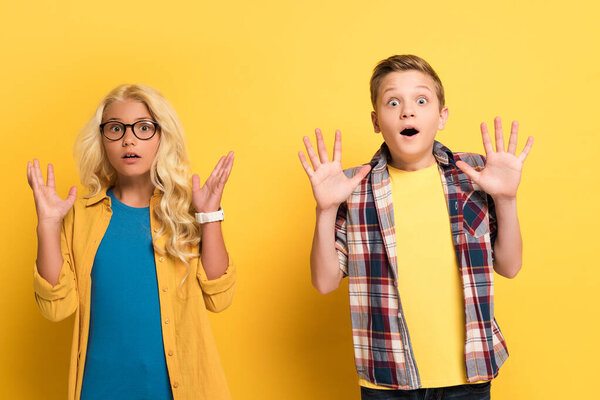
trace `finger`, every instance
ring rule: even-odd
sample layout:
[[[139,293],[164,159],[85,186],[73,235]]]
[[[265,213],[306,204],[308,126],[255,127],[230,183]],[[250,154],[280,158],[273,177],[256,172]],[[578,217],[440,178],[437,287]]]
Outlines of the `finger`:
[[[34,179],[36,180],[36,184],[41,187],[45,186],[45,184],[41,170],[39,160],[35,159],[34,160]]]
[[[224,172],[222,178],[223,183],[227,182],[228,179],[232,170],[234,160],[234,156],[233,152],[229,152],[228,159],[224,167]]]
[[[76,186],[72,186],[69,191],[68,195],[66,199],[67,203],[72,207],[77,197],[77,188]]]
[[[305,135],[303,139],[307,153],[307,154],[312,164],[312,167],[316,170],[321,164],[311,143],[309,138]]]
[[[199,190],[200,190],[200,182],[201,184],[200,178],[198,174],[193,174],[192,179],[192,191],[195,192]]]
[[[462,161],[456,161],[456,166],[462,170],[470,179],[476,183],[479,181],[480,172],[476,171],[476,170],[466,163]]]
[[[212,182],[220,173],[223,165],[225,161],[226,156],[222,156],[216,165],[207,179],[205,183],[205,184],[210,181]]]
[[[224,161],[221,167],[216,176],[217,181],[220,183],[224,183],[223,178],[227,175],[227,171],[232,161],[233,153],[229,152],[225,157]]]
[[[492,144],[487,127],[486,123],[481,123],[480,127],[482,135],[482,139],[484,148],[486,155],[486,156],[493,153],[494,152]]]
[[[47,186],[55,189],[55,180],[53,166],[50,162],[47,167]]]
[[[308,162],[303,152],[300,151],[298,154],[300,161],[305,171],[309,178],[313,178],[312,177],[314,174],[314,172],[312,168]]]
[[[519,125],[518,121],[513,121],[511,127],[511,132],[508,145],[507,152],[514,155],[516,154],[516,151],[518,139],[518,129]]]
[[[329,160],[325,144],[323,138],[322,131],[321,133],[320,129],[316,129],[315,134],[317,142],[317,147],[321,163],[325,163],[329,161]]]
[[[353,187],[356,187],[364,179],[371,169],[371,165],[370,164],[366,164],[361,167],[361,168],[351,180]]]
[[[494,120],[495,135],[496,147],[496,152],[504,152],[504,141],[503,136],[502,125],[500,117],[496,117]]]
[[[341,133],[338,129],[335,133],[334,148],[333,157],[333,161],[339,162],[341,163],[342,150]]]
[[[33,167],[31,162],[28,162],[27,165],[27,179],[29,186],[33,189],[34,189],[34,185],[32,177],[32,169]]]
[[[519,159],[523,162],[525,161],[532,147],[534,140],[534,138],[530,136],[527,141],[525,146],[523,150],[519,156]]]

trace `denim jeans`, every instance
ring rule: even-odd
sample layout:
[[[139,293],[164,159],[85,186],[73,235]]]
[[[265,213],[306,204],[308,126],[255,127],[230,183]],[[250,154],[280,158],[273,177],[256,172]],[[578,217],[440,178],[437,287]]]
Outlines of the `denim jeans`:
[[[361,400],[443,400],[447,399],[456,400],[490,400],[491,381],[482,383],[461,385],[455,386],[436,388],[419,389],[413,390],[381,390],[361,387]]]

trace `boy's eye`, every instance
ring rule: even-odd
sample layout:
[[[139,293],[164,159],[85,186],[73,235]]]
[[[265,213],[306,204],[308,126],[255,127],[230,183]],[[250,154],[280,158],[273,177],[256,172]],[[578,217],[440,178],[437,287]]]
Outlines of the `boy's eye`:
[[[394,107],[399,105],[399,104],[398,100],[390,100],[388,104]]]
[[[418,104],[423,105],[427,103],[427,99],[423,97],[420,97],[417,101]]]

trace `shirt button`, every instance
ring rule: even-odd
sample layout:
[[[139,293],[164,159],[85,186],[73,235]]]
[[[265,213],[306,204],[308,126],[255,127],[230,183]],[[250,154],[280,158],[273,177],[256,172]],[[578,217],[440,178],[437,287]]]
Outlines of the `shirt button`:
[[[170,324],[168,323],[170,322],[168,318],[166,319],[165,319],[164,323],[166,324]]]
[[[180,385],[179,384],[178,382],[174,382],[173,385],[174,388],[176,388]]]
[[[168,291],[168,287],[163,287],[162,291],[163,289],[163,292],[167,292]]]
[[[171,349],[168,353],[169,356],[173,356],[174,354],[174,353]]]
[[[160,257],[159,260],[160,262],[164,262],[164,257]]]

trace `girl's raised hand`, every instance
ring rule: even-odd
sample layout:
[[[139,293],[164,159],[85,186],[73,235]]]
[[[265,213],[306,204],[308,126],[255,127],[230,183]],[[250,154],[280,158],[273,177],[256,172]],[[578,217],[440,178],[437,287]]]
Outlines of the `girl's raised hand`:
[[[72,207],[77,197],[77,190],[76,186],[72,186],[69,191],[67,198],[63,200],[56,192],[53,165],[48,163],[47,170],[47,183],[45,183],[41,170],[39,161],[35,158],[33,162],[28,162],[27,169],[27,177],[29,185],[32,189],[38,218],[38,224],[61,224],[63,219]]]
[[[192,177],[192,202],[196,212],[213,212],[219,209],[224,188],[232,169],[234,158],[234,154],[231,150],[226,156],[222,156],[203,186],[200,186],[200,178],[196,173]]]
[[[348,178],[343,172],[341,161],[341,132],[336,130],[333,155],[333,160],[330,161],[320,129],[316,129],[315,132],[317,143],[318,155],[316,154],[308,137],[303,138],[307,153],[312,165],[309,164],[303,152],[299,152],[300,161],[311,183],[313,194],[317,203],[317,208],[321,210],[337,209],[338,206],[348,198],[354,189],[367,174],[370,170],[370,165],[364,165],[353,178]]]

